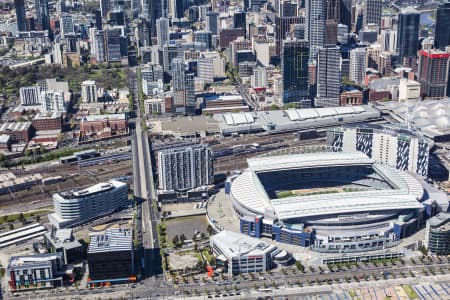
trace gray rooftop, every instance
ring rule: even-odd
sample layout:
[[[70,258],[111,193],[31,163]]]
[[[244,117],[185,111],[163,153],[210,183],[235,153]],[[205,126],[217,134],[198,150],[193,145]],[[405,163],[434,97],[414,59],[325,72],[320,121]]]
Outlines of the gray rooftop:
[[[109,228],[104,232],[97,234],[91,234],[90,241],[88,249],[88,254],[97,253],[103,253],[121,251],[133,251],[133,242],[132,231],[127,228]]]

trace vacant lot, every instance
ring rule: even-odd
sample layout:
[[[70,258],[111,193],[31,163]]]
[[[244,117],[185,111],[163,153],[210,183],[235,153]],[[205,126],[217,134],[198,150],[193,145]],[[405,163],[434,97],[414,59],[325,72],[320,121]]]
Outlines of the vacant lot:
[[[166,225],[168,237],[168,241],[171,242],[174,236],[184,234],[187,239],[191,239],[196,231],[207,234],[207,230],[208,223],[205,216],[194,216],[190,217],[184,217],[180,218],[170,219],[164,222]]]

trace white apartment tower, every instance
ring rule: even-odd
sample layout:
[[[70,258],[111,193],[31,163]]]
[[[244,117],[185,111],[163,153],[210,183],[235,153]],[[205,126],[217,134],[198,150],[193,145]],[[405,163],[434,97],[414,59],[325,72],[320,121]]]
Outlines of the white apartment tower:
[[[96,82],[92,80],[86,80],[88,81],[83,81],[82,84],[81,89],[82,87],[82,101],[86,103],[97,102],[98,95],[97,94],[97,89]]]
[[[357,84],[362,85],[364,81],[365,75],[366,50],[363,48],[357,48],[350,51],[350,66],[349,79]]]
[[[163,46],[169,39],[169,19],[162,17],[163,18],[159,18],[156,22],[157,32],[157,43],[159,46]]]
[[[28,105],[40,105],[41,102],[40,97],[40,88],[37,86],[32,86],[28,87],[24,87],[20,88],[20,97],[21,105],[27,106]]]
[[[167,191],[186,191],[198,187],[213,184],[213,168],[212,151],[207,145],[195,145],[193,146],[162,150],[158,154],[158,167],[159,189]]]

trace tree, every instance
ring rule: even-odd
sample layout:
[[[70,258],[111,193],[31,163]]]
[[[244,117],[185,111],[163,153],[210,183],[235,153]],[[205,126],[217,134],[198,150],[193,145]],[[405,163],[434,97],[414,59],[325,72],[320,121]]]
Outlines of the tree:
[[[36,218],[36,222],[39,222],[41,218],[40,215],[37,215]]]
[[[180,241],[178,235],[175,235],[172,241],[172,242],[175,246],[176,247],[177,247]]]
[[[207,231],[210,236],[211,236],[214,230],[212,226],[210,225],[207,226]]]
[[[19,221],[24,221],[25,219],[25,217],[23,213],[20,213],[19,216]]]
[[[268,108],[271,110],[279,110],[280,108],[278,105],[274,104],[273,104]]]
[[[299,271],[304,272],[305,268],[304,267],[301,263],[300,261],[295,261],[295,265]]]
[[[11,222],[9,225],[9,230],[13,230],[14,228],[14,226]]]
[[[183,232],[180,236],[180,242],[183,243],[185,243],[183,242],[187,239],[186,238],[184,234]]]

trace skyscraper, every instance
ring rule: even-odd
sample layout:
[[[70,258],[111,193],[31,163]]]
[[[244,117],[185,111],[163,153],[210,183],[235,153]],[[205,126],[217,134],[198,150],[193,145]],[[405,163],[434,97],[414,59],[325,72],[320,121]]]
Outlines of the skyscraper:
[[[169,39],[169,19],[162,17],[163,18],[159,18],[156,22],[157,32],[157,42],[159,46],[163,46]]]
[[[306,21],[305,36],[309,42],[310,52],[309,57],[310,61],[315,61],[318,49],[318,48],[324,45],[325,41],[326,15],[326,0],[306,0],[305,8],[306,12]]]
[[[362,85],[364,81],[365,75],[366,50],[363,48],[355,48],[357,49],[352,49],[350,52],[350,64],[349,79],[357,84]]]
[[[309,98],[308,74],[309,48],[308,42],[304,40],[289,39],[284,41],[282,49],[281,61],[282,67],[283,88],[282,95],[282,99],[284,103],[294,102],[298,102]]]
[[[315,106],[324,107],[334,107],[340,105],[340,97],[339,99],[340,91],[340,47],[333,45],[325,45],[327,46],[320,47],[318,52],[317,67],[317,96],[315,100]]]
[[[381,21],[382,5],[382,0],[365,0],[363,10],[363,27],[368,25],[369,24],[373,24],[380,25]]]
[[[406,8],[401,11],[398,18],[398,32],[397,47],[400,59],[402,60],[408,57],[416,57],[418,49],[418,42],[420,19],[420,15],[418,11],[412,8]],[[446,30],[449,31],[449,29]]]
[[[36,18],[38,23],[42,30],[49,30],[50,32],[50,22],[49,11],[48,0],[35,0]]]
[[[421,90],[425,97],[434,98],[442,98],[446,96],[449,66],[449,60],[450,54],[440,50],[420,50],[419,55],[418,80],[421,85]]]
[[[340,0],[326,0],[327,10],[327,20],[331,20],[338,21],[340,20]]]
[[[219,14],[215,12],[210,12],[206,13],[206,30],[210,31],[213,35],[217,35],[218,34],[218,30]]]
[[[109,0],[100,0],[100,6],[101,16],[104,18],[108,17],[107,16],[107,15],[112,8],[111,1]]]
[[[287,36],[294,24],[299,24],[304,23],[304,19],[303,21],[302,18],[298,17],[280,17],[276,16],[275,19],[276,30],[275,35],[276,50],[276,54],[279,55],[281,54],[281,50],[283,41],[284,40],[289,36]]]
[[[447,2],[440,5],[437,10],[435,28],[435,36],[434,43],[436,48],[443,50],[446,46],[450,45],[450,2]]]
[[[234,13],[233,20],[233,27],[236,28],[246,28],[246,14],[241,8],[237,8]]]
[[[18,31],[25,31],[27,30],[26,23],[25,2],[25,0],[14,0],[14,7],[15,5],[17,23]]]
[[[339,23],[346,25],[347,25],[349,31],[352,27],[352,0],[340,0],[339,20]]]

